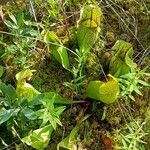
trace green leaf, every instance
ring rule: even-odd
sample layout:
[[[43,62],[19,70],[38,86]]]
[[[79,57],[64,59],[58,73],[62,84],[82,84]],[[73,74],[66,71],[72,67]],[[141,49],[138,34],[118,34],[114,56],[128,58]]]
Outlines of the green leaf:
[[[100,8],[96,5],[95,5],[89,4],[91,5],[86,5],[82,8],[80,16],[79,24],[77,32],[77,39],[79,48],[81,53],[84,53],[82,54],[86,55],[92,47],[96,41],[98,37],[99,29],[100,24],[102,19],[102,12]]]
[[[142,94],[140,90],[139,90],[137,86],[135,86],[134,89],[134,91],[138,94],[142,96]]]
[[[122,40],[118,40],[112,48],[112,56],[109,67],[109,73],[116,77],[123,76],[121,75],[127,74],[131,72],[131,69],[136,68],[137,65],[133,62],[132,58],[133,52],[133,48],[131,44]]]
[[[8,20],[5,20],[4,22],[7,27],[14,29],[18,29],[20,28]]]
[[[58,49],[57,47],[57,51],[53,51],[52,53],[54,57],[59,61],[57,62],[60,62],[65,69],[69,69],[70,66],[69,61],[67,50],[63,47],[59,47]],[[59,53],[59,57],[58,55]]]
[[[11,117],[16,115],[20,109],[13,109],[5,110],[7,109],[4,109],[0,110],[0,124],[1,124],[9,120],[10,118]]]
[[[92,50],[92,48],[96,41],[98,36],[98,29],[96,28],[88,29],[90,28],[80,26],[78,29],[77,34],[77,39],[79,47],[80,52],[85,55],[87,55],[87,53],[88,53],[91,48]]]
[[[72,104],[79,103],[83,103],[86,101],[75,101],[61,97],[58,93],[54,92],[45,92],[47,93],[43,93],[38,95],[34,97],[33,98],[31,102],[29,103],[32,105],[38,105],[42,104],[42,100],[43,102],[46,98],[47,99],[50,101],[54,96],[55,98],[54,103],[59,104]]]
[[[138,83],[142,84],[140,85],[148,86],[149,88],[150,85],[150,84],[149,84],[142,80],[138,80]]]
[[[76,141],[77,143],[78,131],[80,126],[78,125],[76,125],[72,130],[69,136],[68,136],[59,143],[57,147],[57,150],[61,150],[59,149],[64,148],[68,150],[77,150],[77,145]]]
[[[90,115],[88,115],[84,116],[80,121],[79,124],[78,124],[74,127],[69,135],[60,142],[57,146],[57,150],[59,150],[63,148],[69,150],[77,150],[78,145],[77,142],[79,136],[78,132],[80,128],[80,127],[84,120],[85,121],[88,117],[89,119]]]
[[[24,12],[20,12],[18,13],[16,19],[17,17],[17,23],[19,27],[23,26],[24,24]]]
[[[23,142],[30,146],[31,146],[37,150],[42,150],[46,148],[48,144],[51,137],[51,133],[53,132],[53,129],[51,125],[48,125],[44,127],[30,132],[29,135],[23,138],[22,141]]]
[[[13,86],[4,84],[5,83],[0,83],[0,89],[4,95],[7,101],[6,104],[7,102],[9,106],[12,106],[16,101],[17,96],[15,90]]]
[[[101,81],[90,81],[90,83],[88,85],[86,92],[86,97],[93,98],[91,99],[99,100],[107,104],[113,103],[117,98],[119,93],[119,85],[118,80],[114,77],[110,75],[108,76],[110,77],[109,81],[105,82]]]
[[[16,89],[16,93],[18,97],[22,97],[28,100],[32,100],[33,97],[41,93],[35,89],[32,85],[26,82],[26,80],[30,79],[31,78],[33,74],[32,72],[36,71],[34,70],[27,69],[25,70],[24,70],[16,74],[17,85]]]
[[[48,120],[51,124],[54,129],[55,131],[57,126],[56,118],[52,117],[54,116],[48,115],[49,119]]]
[[[130,94],[128,95],[130,99],[131,98],[134,102],[135,100],[135,98]]]
[[[1,110],[0,113],[0,124],[4,123],[5,122],[12,116],[14,109],[11,109],[7,110]]]
[[[27,70],[20,71],[20,72],[16,74],[16,79],[18,82],[25,81],[27,77],[28,78],[31,78],[33,76],[33,72],[36,70],[25,69]]]
[[[55,108],[53,104],[47,104],[44,109],[41,109],[36,112],[36,115],[40,118],[38,119],[42,119],[43,121],[41,126],[44,126],[48,121],[52,126],[56,131],[57,124],[61,125],[62,127],[62,124],[59,118],[60,114],[64,111],[65,107],[57,107]],[[49,107],[50,106],[52,107]]]
[[[59,107],[56,107],[55,110],[56,115],[59,116],[65,109],[65,107],[63,106]]]
[[[69,69],[70,65],[68,55],[66,47],[65,49],[61,41],[54,32],[50,31],[52,32],[49,31],[45,34],[44,39],[45,43],[49,44],[48,45],[48,48],[51,53],[56,60],[61,64],[62,64],[62,65],[65,69]]]
[[[25,116],[26,117],[30,120],[34,120],[38,118],[37,117],[35,113],[32,109],[26,108],[25,108],[21,111]]]
[[[7,48],[7,52],[11,54],[15,54],[17,50],[17,46],[12,44],[11,45],[7,45],[6,48]]]
[[[54,106],[54,104],[56,97],[56,93],[55,95],[51,96],[53,95],[48,96],[50,95],[45,95],[41,98],[43,99],[38,100],[41,101],[35,104],[41,104],[39,103],[43,104],[43,106],[44,108],[37,111],[36,114],[38,117],[38,118],[43,120],[42,125],[40,126],[44,126],[44,125],[49,122],[56,131],[57,124],[62,125],[62,124],[59,117],[62,112],[63,112],[65,108],[64,106],[58,107]],[[35,105],[34,101],[32,104],[33,105]]]
[[[9,14],[9,16],[13,22],[17,25],[17,21],[14,15],[13,14]]]
[[[1,78],[4,72],[3,66],[0,65],[0,76]]]

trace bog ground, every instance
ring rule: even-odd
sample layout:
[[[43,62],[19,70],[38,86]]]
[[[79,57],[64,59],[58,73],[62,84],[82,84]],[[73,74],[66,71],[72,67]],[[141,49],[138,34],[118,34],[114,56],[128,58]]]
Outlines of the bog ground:
[[[34,149],[41,150],[124,150],[150,150],[150,64],[150,6],[150,2],[146,0],[51,0],[15,0],[9,1],[5,0],[0,3],[0,150],[30,150]]]

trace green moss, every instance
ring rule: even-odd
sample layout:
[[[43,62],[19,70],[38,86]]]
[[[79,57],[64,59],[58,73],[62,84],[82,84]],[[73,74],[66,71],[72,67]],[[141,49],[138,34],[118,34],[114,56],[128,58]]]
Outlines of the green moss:
[[[33,77],[32,81],[32,85],[39,91],[41,92],[56,91],[59,93],[60,93],[66,97],[73,96],[73,91],[72,91],[65,86],[64,87],[63,83],[71,80],[71,74],[70,76],[69,72],[62,68],[62,66],[56,61],[50,60],[46,59],[48,60],[43,61],[38,69],[36,68],[37,70]]]
[[[86,73],[88,80],[92,80],[99,79],[100,75],[102,74],[101,69],[101,65],[96,54],[92,52],[90,53],[88,54],[90,55],[88,55],[85,68],[86,68]]]

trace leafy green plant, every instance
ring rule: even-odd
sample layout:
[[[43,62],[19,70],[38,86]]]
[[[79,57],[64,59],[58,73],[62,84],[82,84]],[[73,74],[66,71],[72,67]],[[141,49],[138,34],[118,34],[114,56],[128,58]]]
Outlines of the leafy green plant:
[[[54,106],[54,101],[55,103],[56,98],[58,98],[57,94],[54,94],[54,92],[52,97],[52,93],[48,93],[43,96],[39,98],[38,96],[31,102],[29,103],[32,104],[34,106],[41,105],[41,103],[43,107],[40,109],[34,112],[34,114],[38,117],[36,118],[42,120],[42,122],[39,129],[34,130],[29,132],[28,136],[27,136],[22,139],[22,141],[28,145],[29,145],[38,150],[46,148],[50,139],[51,135],[51,132],[52,134],[53,130],[56,130],[57,124],[62,125],[59,116],[60,118],[60,114],[64,111],[65,107],[63,106]],[[38,104],[37,102],[38,100]]]
[[[54,106],[55,97],[56,93],[52,98],[49,96],[45,96],[40,99],[41,101],[37,103],[34,103],[34,101],[28,101],[22,97],[17,97],[15,89],[12,86],[8,85],[3,84],[5,83],[0,83],[0,91],[2,92],[2,96],[0,98],[1,101],[0,106],[1,107],[0,114],[0,124],[2,125],[7,123],[8,124],[17,128],[18,134],[19,136],[26,134],[27,131],[28,133],[29,131],[28,136],[22,139],[22,141],[31,146],[37,149],[41,149],[45,148],[48,144],[48,142],[50,139],[50,135],[55,128],[56,131],[57,124],[62,125],[60,121],[60,114],[64,111],[65,107],[63,106]],[[29,132],[30,129],[31,130],[39,126],[39,129],[34,130]],[[39,109],[37,111],[37,107],[38,105]],[[28,124],[25,123],[28,122]]]
[[[149,149],[145,145],[145,141],[149,142],[148,136],[146,132],[150,132],[149,122],[150,114],[144,111],[149,109],[149,101],[145,87],[149,87],[149,74],[144,70],[139,70],[133,60],[133,48],[131,44],[122,40],[118,40],[112,48],[112,56],[107,50],[116,38],[126,39],[133,42],[137,54],[134,60],[138,61],[138,66],[141,67],[148,64],[148,34],[143,30],[142,23],[147,23],[148,3],[143,1],[139,2],[128,0],[124,2],[123,0],[116,1],[80,0],[49,0],[45,1],[39,0],[31,0],[27,1],[21,0],[17,1],[13,0],[8,2],[1,3],[9,5],[5,6],[0,6],[0,15],[2,22],[0,19],[0,62],[4,67],[0,66],[0,135],[0,149],[35,149],[39,150],[46,149],[57,149],[65,149],[72,150],[83,149],[82,144],[89,149],[103,149],[104,145],[106,149],[111,149],[112,144],[118,144],[118,149],[133,150],[139,149],[140,150]],[[34,63],[38,65],[31,67],[37,69],[39,73],[34,83],[42,89],[42,91],[56,88],[59,92],[68,97],[69,95],[73,100],[75,96],[80,99],[85,98],[86,101],[90,98],[97,101],[92,102],[76,101],[64,98],[56,92],[49,92],[41,93],[32,86],[29,81],[32,76],[34,71],[29,69]],[[123,103],[102,108],[106,104],[110,104],[116,101],[118,97],[126,97],[134,100],[134,94],[141,94],[146,93],[143,97],[139,96],[136,102],[132,102],[133,105],[128,107],[128,103]],[[104,135],[103,128],[107,132],[110,125],[112,129],[120,127],[115,135],[116,141],[111,140],[112,136],[105,136],[100,140],[100,134]],[[69,71],[66,75],[58,65],[57,70],[53,63],[49,65],[49,61],[45,54],[47,49],[53,58],[65,69]],[[104,32],[107,35],[102,37],[100,32],[102,19],[102,12],[98,5],[102,5],[105,14],[104,27]],[[79,121],[85,113],[91,113],[91,118],[84,126],[80,126]],[[74,90],[69,90],[61,85],[62,81],[69,78],[70,73],[72,76],[72,80],[64,84]],[[105,58],[111,59],[108,67],[106,63],[101,56],[101,48],[107,56]],[[108,79],[104,80],[98,80],[103,78],[97,70],[102,69],[102,73],[109,72]],[[99,37],[104,38],[104,42],[101,47],[99,41],[95,47],[94,46]],[[132,116],[140,115],[143,119],[143,113],[146,120],[140,119],[134,120]],[[63,138],[66,134],[72,127],[72,131],[59,144],[58,139]],[[17,70],[23,70],[16,75],[16,82],[13,81],[14,77],[13,73]],[[75,27],[72,26],[78,16],[80,12],[80,19]],[[41,30],[47,31],[43,39],[41,37]],[[106,72],[99,63],[101,61],[106,68]],[[120,19],[119,26],[116,22],[116,16]],[[61,122],[61,116],[65,109],[66,111],[63,116],[63,122]],[[44,24],[44,30],[40,25],[39,21]],[[135,10],[141,9],[142,15]],[[65,105],[74,105],[66,109]],[[56,132],[59,126],[65,126],[62,128]],[[77,124],[74,128],[72,126],[77,120]],[[45,61],[38,64],[41,59]],[[125,122],[132,119],[131,123]],[[46,49],[44,43],[48,44]],[[139,39],[139,36],[146,38]],[[68,56],[72,52],[71,58]],[[2,143],[5,147],[1,148]],[[78,11],[82,7],[81,12]],[[36,22],[32,22],[33,18]],[[114,33],[118,28],[118,32]],[[65,45],[69,45],[68,49]],[[87,88],[86,93],[83,92]],[[88,73],[88,78],[85,77]],[[142,109],[138,110],[139,106]],[[124,117],[129,117],[127,120]],[[131,7],[135,4],[137,6]]]
[[[122,40],[118,40],[112,48],[112,56],[109,67],[109,73],[116,77],[118,77],[122,75],[127,74],[131,72],[131,68],[132,69],[136,68],[136,64],[133,62],[132,58],[133,52],[133,48],[131,44]]]
[[[119,80],[120,90],[121,88],[120,96],[123,97],[128,97],[133,100],[135,100],[134,96],[133,98],[133,93],[138,93],[136,94],[142,95],[141,90],[144,87],[150,87],[150,86],[146,80],[147,79],[148,81],[148,78],[150,75],[149,73],[146,73],[146,68],[142,70],[137,69],[133,69],[132,72],[124,75],[120,76],[118,80]]]
[[[65,138],[58,144],[57,149],[57,150],[61,150],[59,149],[64,148],[68,150],[77,150],[77,141],[78,135],[79,125],[76,125],[72,130],[70,134],[70,135]]]
[[[7,85],[3,83],[0,83],[0,108],[1,106],[0,115],[0,124],[2,125],[5,123],[14,128],[17,128],[18,133],[16,133],[20,136],[25,134],[28,133],[28,134],[29,135],[22,139],[23,142],[37,149],[43,149],[47,146],[50,139],[50,136],[53,130],[56,130],[57,124],[62,125],[59,117],[66,107],[62,106],[57,106],[57,103],[61,104],[65,103],[72,104],[74,102],[69,102],[69,99],[66,103],[65,99],[64,99],[56,93],[52,92],[43,94],[43,95],[39,93],[33,94],[32,88],[34,88],[30,85],[26,84],[24,85],[29,85],[25,88],[26,89],[22,91],[15,90],[11,85]],[[29,78],[33,75],[31,70],[27,69],[27,70],[19,72],[16,76],[16,78],[21,86],[24,81],[25,83],[25,79]],[[34,129],[36,127],[35,126],[40,128],[33,131],[29,131]],[[23,92],[28,92],[28,97],[27,94]],[[33,101],[31,101],[31,96],[33,99]],[[28,124],[25,123],[28,122]]]
[[[50,101],[50,99],[46,99],[46,96],[44,99],[42,102],[42,103],[44,107],[45,108],[39,109],[40,110],[36,111],[36,114],[40,120],[41,119],[42,119],[42,123],[41,126],[43,126],[47,124],[47,122],[48,124],[49,122],[56,131],[57,124],[61,125],[62,127],[62,123],[61,123],[59,118],[60,114],[64,111],[65,107],[63,106],[58,107],[54,107],[55,95],[54,96]]]
[[[79,138],[79,134],[78,133],[82,123],[84,122],[82,121],[84,121],[91,115],[86,115],[86,116],[82,118],[78,124],[72,129],[69,135],[60,142],[57,146],[57,150],[59,150],[63,148],[63,149],[72,150],[77,150],[78,148],[79,140],[78,142]]]
[[[0,114],[0,124],[4,123],[5,122],[11,118],[12,116],[16,116],[19,110],[21,110],[16,106],[19,106],[19,100],[16,105],[16,103],[17,99],[16,101],[17,97],[16,96],[15,89],[10,85],[5,85],[5,84],[1,82],[0,85],[0,92],[1,90],[0,94],[1,92],[0,101],[1,101],[0,106],[1,107]]]
[[[61,41],[54,32],[50,31],[52,32],[48,31],[48,33],[47,31],[44,37],[44,41],[48,44],[48,48],[51,53],[56,60],[60,63],[61,63],[64,68],[68,70],[70,66],[69,61],[67,50],[65,49]]]
[[[48,144],[51,136],[51,134],[53,131],[53,127],[50,125],[46,125],[48,126],[44,126],[43,128],[36,129],[38,130],[30,131],[28,135],[29,136],[24,137],[22,140],[22,142],[27,144],[27,145],[31,146],[36,149],[38,150],[42,150],[47,147]]]
[[[97,41],[99,32],[100,30],[100,26],[102,18],[102,12],[100,8],[96,5],[91,4],[89,5],[85,5],[81,10],[80,14],[80,18],[78,22],[77,34],[76,34],[79,50],[77,48],[76,52],[77,56],[75,59],[78,65],[76,66],[78,67],[73,67],[72,71],[73,77],[72,83],[78,87],[82,84],[83,84],[83,80],[85,76],[84,73],[84,67],[87,57],[87,55],[92,48],[96,41]]]
[[[92,48],[96,41],[98,37],[99,30],[102,18],[102,12],[100,8],[96,5],[91,4],[89,5],[85,5],[82,9],[80,15],[80,19],[78,23],[77,36],[77,38],[79,49],[81,53],[81,54],[86,56],[90,49]]]
[[[28,136],[25,137],[21,140],[28,145],[29,145],[38,150],[46,148],[48,144],[51,137],[51,132],[52,134],[53,130],[56,130],[57,124],[62,125],[59,118],[60,114],[64,111],[65,107],[64,106],[56,107],[55,108],[54,103],[56,99],[55,94],[54,94],[52,98],[51,98],[49,94],[46,95],[41,98],[42,99],[37,99],[37,98],[35,99],[40,101],[38,103],[34,103],[32,100],[32,104],[35,106],[41,104],[44,106],[42,108],[33,113],[38,117],[36,118],[42,120],[42,122],[39,129],[34,130],[29,132]]]
[[[144,120],[144,122],[140,119],[136,119],[138,120],[135,120],[127,124],[126,125],[125,127],[118,131],[115,131],[115,138],[118,142],[119,144],[118,149],[129,150],[137,150],[142,149],[143,145],[147,143],[142,139],[149,133],[145,133],[144,130],[144,128],[146,123]]]
[[[93,98],[91,99],[99,100],[107,104],[113,103],[118,97],[119,93],[119,84],[118,79],[112,76],[113,75],[108,75],[110,79],[109,80],[105,82],[101,81],[90,81],[90,83],[88,85],[86,92],[86,97]]]
[[[33,97],[32,101],[29,102],[33,105],[37,105],[42,104],[43,99],[46,99],[44,98],[49,99],[53,99],[55,96],[55,100],[54,103],[57,104],[69,105],[72,104],[83,103],[86,101],[80,101],[82,100],[79,101],[68,99],[62,97],[56,92],[44,92],[46,93],[42,93],[34,97]]]
[[[136,62],[135,64],[132,59],[133,52],[133,48],[131,44],[122,40],[118,40],[112,48],[112,56],[109,67],[109,72],[111,73],[118,78],[119,84],[121,90],[120,95],[122,97],[128,97],[133,100],[135,100],[132,94],[134,92],[140,95],[142,95],[141,91],[139,90],[144,86],[149,86],[149,84],[145,82],[146,80],[146,77],[150,75],[144,71],[146,71],[146,69],[141,70],[137,68]],[[145,78],[145,81],[143,79]]]
[[[28,21],[26,20],[23,11],[21,14],[21,12],[14,16],[13,14],[9,13],[9,20],[4,20],[5,25],[8,27],[10,33],[9,33],[11,41],[9,42],[6,41],[4,37],[2,42],[1,40],[1,44],[4,45],[4,49],[5,51],[2,57],[5,61],[6,63],[8,62],[12,64],[16,64],[21,66],[21,68],[25,68],[30,66],[31,64],[30,65],[31,58],[34,58],[37,52],[36,45],[37,36],[39,40],[40,36],[40,35],[39,31],[35,30],[34,28],[38,26],[38,25],[28,20]]]
[[[10,85],[5,85],[4,83],[0,83],[0,95],[1,93],[0,101],[1,99],[0,108],[1,106],[0,115],[0,123],[1,125],[6,124],[11,124],[12,128],[17,128],[18,133],[17,133],[19,136],[26,135],[21,141],[34,148],[39,150],[46,148],[51,137],[51,133],[57,128],[57,124],[62,126],[62,124],[60,120],[60,116],[65,109],[65,106],[61,106],[59,105],[66,104],[81,103],[85,101],[73,101],[63,98],[58,94],[54,92],[42,93],[42,94],[36,90],[30,84],[26,83],[26,80],[31,78],[33,74],[33,70],[27,69],[25,70],[20,72],[16,74],[17,84],[16,90]],[[36,127],[40,127],[38,129],[32,130]],[[28,122],[28,124],[25,123]]]
[[[32,77],[34,70],[27,69],[25,70],[20,72],[16,74],[17,85],[16,90],[16,94],[21,97],[23,97],[29,100],[33,100],[31,99],[38,94],[40,94],[40,92],[35,89],[32,85],[26,82],[26,80],[28,80]]]
[[[44,37],[44,42],[48,44],[48,48],[53,56],[58,62],[62,64],[63,67],[71,72],[73,76],[73,80],[72,78],[71,82],[65,82],[64,86],[65,85],[77,91],[79,91],[79,87],[83,84],[83,80],[85,76],[83,72],[84,66],[86,61],[87,55],[95,43],[98,37],[99,32],[100,30],[100,26],[102,18],[102,13],[101,9],[97,5],[92,4],[88,5],[85,5],[82,9],[80,14],[80,18],[78,22],[77,32],[76,36],[78,44],[79,50],[77,48],[75,53],[73,52],[75,54],[75,58],[77,65],[72,67],[72,69],[70,69],[70,67],[68,55],[67,50],[63,45],[61,41],[54,32],[46,32],[45,36]]]
[[[2,76],[4,71],[3,66],[0,65],[0,79]]]

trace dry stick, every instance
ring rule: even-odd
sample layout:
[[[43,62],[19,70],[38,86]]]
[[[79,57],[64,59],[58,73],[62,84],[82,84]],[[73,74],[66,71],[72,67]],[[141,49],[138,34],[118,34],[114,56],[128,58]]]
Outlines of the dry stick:
[[[130,110],[129,103],[127,105],[128,106],[128,109],[126,107],[124,107],[124,105],[122,105],[122,106],[127,113],[128,117],[130,118],[131,121],[134,121],[136,123],[136,121],[134,119],[130,109]],[[118,103],[119,108],[121,111],[123,117],[124,117],[125,122],[127,123],[127,121],[126,122],[125,115],[124,115],[124,112],[122,110],[121,106],[120,106],[119,102],[117,102]],[[122,99],[121,99],[122,100]],[[127,99],[126,100],[127,100]],[[126,101],[127,102],[127,101]]]
[[[144,58],[145,57],[150,53],[150,51],[148,51],[150,48],[150,46],[146,49],[145,50],[143,53],[142,57],[140,58],[138,63],[140,64]]]
[[[123,104],[122,106],[124,109],[124,111],[125,109],[128,114],[128,116],[132,122],[133,120],[137,125],[137,122],[135,121],[131,111],[131,106],[130,108],[129,102],[126,98],[125,100],[126,104],[128,108],[127,110],[126,106],[125,108]],[[119,106],[119,101],[118,104]],[[121,107],[120,108],[121,110]],[[122,111],[122,113],[123,113],[123,112]]]
[[[126,98],[125,102],[128,108],[128,110],[127,108],[123,106],[125,110],[126,109],[128,112],[130,117],[130,120],[133,120],[134,119],[132,113],[131,112],[131,108],[129,104],[129,102]]]
[[[19,134],[17,132],[14,127],[11,127],[12,131],[15,133],[18,138],[23,144],[23,145],[28,149],[26,145],[26,144],[23,143],[21,138]]]
[[[9,148],[9,150],[10,150],[9,146],[10,147],[14,144],[20,140],[16,140],[16,141],[2,148],[1,149],[1,150],[5,150]],[[3,139],[1,138],[0,138],[1,140]]]
[[[30,5],[33,16],[35,21],[37,25],[37,28],[40,35],[40,31],[38,25],[37,18],[35,12],[34,6],[33,5],[32,0],[30,0]]]
[[[30,5],[33,16],[36,23],[37,28],[38,32],[39,36],[40,35],[40,31],[37,20],[34,8],[32,1],[33,0],[30,0]],[[37,37],[35,41],[34,41],[35,43],[34,48],[34,52],[36,48],[36,44],[38,40],[37,41]]]
[[[106,80],[107,81],[108,81],[107,77],[105,73],[101,64],[100,63],[100,67],[103,74]]]
[[[124,10],[123,8],[122,8],[118,5],[112,1],[110,2],[114,3],[111,5],[114,5],[120,9],[121,11],[122,9],[122,11],[127,18],[129,18],[129,16]],[[134,26],[134,23],[127,21],[129,23],[133,26]],[[132,14],[130,17],[133,17]]]
[[[3,22],[4,19],[4,16],[2,8],[2,5],[0,5],[0,16]]]
[[[118,105],[122,115],[125,122],[126,123],[127,123],[126,118],[122,109],[119,102],[117,100],[117,103]],[[121,100],[122,100],[122,99],[121,98]]]

